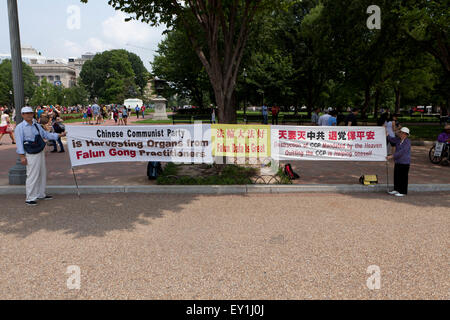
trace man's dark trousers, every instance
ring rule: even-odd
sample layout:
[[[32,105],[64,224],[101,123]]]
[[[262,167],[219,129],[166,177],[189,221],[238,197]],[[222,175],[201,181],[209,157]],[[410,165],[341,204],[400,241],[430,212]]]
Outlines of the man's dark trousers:
[[[408,164],[398,164],[396,163],[394,167],[394,190],[402,194],[407,194],[408,188],[408,175],[410,167],[410,165]]]

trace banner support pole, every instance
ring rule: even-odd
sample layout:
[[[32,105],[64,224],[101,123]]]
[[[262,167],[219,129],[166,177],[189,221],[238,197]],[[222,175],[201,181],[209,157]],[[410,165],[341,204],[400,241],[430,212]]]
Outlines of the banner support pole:
[[[388,161],[385,162],[386,164],[387,180],[386,184],[387,190],[388,193],[389,191],[389,174],[388,165]]]
[[[78,198],[80,198],[80,193],[78,183],[77,181],[75,172],[73,167],[72,166],[72,170],[74,178],[74,179],[77,189]]]

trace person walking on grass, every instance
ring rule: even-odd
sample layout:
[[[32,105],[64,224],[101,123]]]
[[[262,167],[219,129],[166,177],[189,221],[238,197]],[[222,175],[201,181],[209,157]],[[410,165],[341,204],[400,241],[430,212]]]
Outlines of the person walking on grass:
[[[34,113],[32,107],[24,107],[21,111],[23,120],[15,129],[17,153],[19,154],[21,162],[26,168],[27,175],[26,182],[26,204],[30,206],[37,206],[37,200],[50,200],[54,197],[46,194],[46,173],[45,154],[44,149],[46,144],[43,139],[52,140],[56,140],[66,135],[65,131],[60,134],[46,132],[34,119]]]
[[[268,123],[268,107],[265,105],[263,105],[262,108],[263,124],[267,125]]]
[[[137,119],[139,119],[139,116],[140,108],[141,107],[137,106],[135,107],[135,111]]]
[[[408,189],[408,176],[410,167],[411,157],[411,143],[409,139],[410,131],[408,128],[404,127],[399,130],[398,137],[393,138],[389,136],[389,133],[386,129],[386,135],[389,141],[395,144],[395,154],[387,156],[387,160],[394,159],[395,164],[394,169],[394,190],[388,193],[395,196],[399,197],[403,197],[407,195]]]

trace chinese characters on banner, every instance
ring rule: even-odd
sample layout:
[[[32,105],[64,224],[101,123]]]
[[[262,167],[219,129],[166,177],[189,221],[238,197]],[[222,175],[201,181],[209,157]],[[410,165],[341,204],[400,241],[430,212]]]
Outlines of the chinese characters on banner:
[[[325,160],[348,161],[386,161],[386,133],[384,127],[305,127],[283,126],[271,126],[272,144],[272,158],[276,160]]]
[[[212,132],[211,141],[212,139],[212,149],[213,157],[219,157],[221,156],[243,158],[269,158],[271,153],[270,150],[271,146],[270,141],[270,126],[266,125],[223,125],[219,124],[211,126]]]
[[[116,162],[153,161],[180,163],[212,163],[211,136],[211,125],[178,125],[176,126],[127,126],[101,127],[67,126],[67,142],[72,166],[77,166],[98,163]]]

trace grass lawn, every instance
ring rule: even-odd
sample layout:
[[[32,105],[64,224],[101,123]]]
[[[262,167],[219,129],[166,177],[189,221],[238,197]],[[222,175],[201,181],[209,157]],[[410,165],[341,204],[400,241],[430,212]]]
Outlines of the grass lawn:
[[[147,119],[139,121],[134,122],[134,123],[141,124],[172,124],[172,118],[170,115],[168,116],[169,120],[157,120]]]
[[[443,132],[443,126],[429,125],[407,125],[410,130],[411,136],[410,135],[411,140],[419,140],[432,141],[436,141],[439,134]]]
[[[179,172],[179,168],[183,165],[177,165],[173,163],[168,163],[161,174],[157,179],[157,183],[161,185],[241,185],[252,184],[251,177],[257,174],[257,170],[254,168],[248,168],[235,165],[228,165],[224,167],[220,171],[214,170],[212,174],[205,176],[182,176],[175,178]]]

